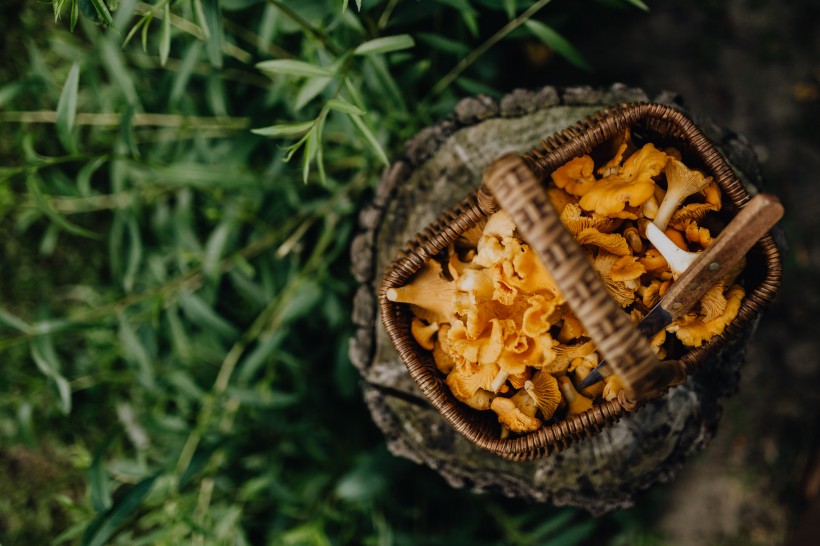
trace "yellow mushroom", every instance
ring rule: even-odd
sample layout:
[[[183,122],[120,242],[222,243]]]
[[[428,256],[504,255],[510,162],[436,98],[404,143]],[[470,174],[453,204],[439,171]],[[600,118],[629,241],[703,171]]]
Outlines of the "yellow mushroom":
[[[547,298],[541,294],[537,294],[527,298],[528,307],[523,315],[522,320],[521,332],[530,337],[536,337],[547,333],[555,320],[551,320],[558,309],[557,298]]]
[[[533,375],[531,380],[526,381],[524,385],[524,391],[530,396],[534,403],[541,412],[543,419],[547,420],[551,419],[562,400],[561,392],[558,386],[558,382],[555,377],[548,373],[543,371],[538,371]]]
[[[551,178],[557,187],[564,190],[568,193],[577,196],[582,196],[588,192],[596,182],[593,172],[594,168],[594,162],[590,156],[586,155],[572,159],[551,173]]]
[[[637,227],[632,222],[623,229],[623,235],[633,253],[640,254],[643,250],[643,242]]]
[[[686,198],[705,189],[711,183],[711,178],[704,176],[701,172],[687,168],[679,159],[669,158],[664,169],[667,181],[666,194],[652,223],[662,230],[666,229],[674,213]]]
[[[599,232],[596,228],[584,228],[576,237],[577,242],[582,245],[593,245],[617,256],[625,256],[630,254],[630,248],[626,239],[621,235],[617,233],[611,233],[607,234]]]
[[[713,239],[709,230],[703,227],[699,227],[696,221],[690,221],[686,228],[685,233],[687,240],[696,244],[704,248],[708,247],[712,243]]]
[[[563,344],[566,344],[573,340],[586,335],[585,329],[578,318],[574,314],[569,307],[570,306],[564,305],[561,317],[563,321],[558,337],[558,341]]]
[[[669,224],[679,230],[685,230],[688,224],[693,221],[699,222],[709,211],[718,211],[722,208],[721,195],[721,191],[719,187],[716,183],[712,182],[700,193],[705,202],[698,202],[686,204],[674,212]]]
[[[412,304],[413,314],[430,322],[449,323],[453,318],[453,302],[455,295],[455,283],[444,278],[441,265],[434,260],[429,260],[410,283],[401,287],[391,288],[386,291],[385,295],[389,301]]]
[[[721,280],[710,288],[698,302],[699,310],[699,314],[705,323],[716,319],[722,315],[726,308],[728,302],[724,294],[725,287],[725,283]]]
[[[656,149],[653,144],[648,143],[627,159],[618,173],[609,176],[601,180],[580,199],[579,204],[585,210],[592,211],[609,217],[628,218],[637,219],[637,212],[626,210],[627,204],[633,207],[640,207],[653,196],[655,187],[654,177],[658,175],[665,166],[667,158],[666,154]]]
[[[698,347],[714,337],[723,333],[727,325],[736,317],[740,307],[742,299],[745,293],[743,287],[734,284],[726,293],[727,304],[723,312],[713,320],[705,321],[697,313],[690,313],[674,321],[666,328],[667,332],[674,333],[679,340],[686,346]]]
[[[629,255],[625,255],[615,260],[610,269],[610,276],[613,281],[619,281],[623,282],[637,280],[647,271],[643,264],[639,262],[637,257]]]
[[[563,376],[558,379],[562,394],[568,405],[568,417],[578,415],[592,408],[593,404],[591,399],[584,396],[577,392],[570,379],[565,376]]]
[[[651,242],[667,263],[675,279],[682,274],[698,257],[698,253],[689,252],[682,249],[662,231],[654,224],[648,224],[646,230],[647,239]]]
[[[447,337],[448,332],[450,328],[450,324],[443,324],[440,328],[433,347],[432,354],[437,368],[445,375],[450,373],[456,364],[451,351]]]
[[[621,225],[622,220],[617,218],[613,218],[593,212],[586,214],[578,203],[571,203],[566,205],[560,216],[562,222],[575,237],[585,229],[590,228],[596,229],[602,233],[612,233]]]
[[[526,414],[516,406],[515,402],[509,398],[497,397],[492,400],[490,407],[497,415],[499,422],[513,432],[520,433],[525,433],[532,432],[541,428],[542,424],[540,420],[535,417]],[[518,391],[525,395],[529,398],[526,391]]]
[[[577,358],[582,358],[589,355],[595,351],[595,344],[591,341],[575,345],[568,345],[556,344],[551,348],[552,352],[555,356],[553,360],[542,366],[535,366],[542,368],[544,371],[555,374],[564,373],[567,369],[572,361]]]
[[[427,324],[426,322],[421,319],[414,317],[411,322],[411,334],[419,345],[426,350],[433,350],[435,341],[434,338],[439,330],[439,324],[435,322]]]
[[[600,277],[609,293],[621,307],[627,307],[634,301],[635,293],[640,284],[637,280],[618,281],[613,278],[611,273],[613,265],[620,257],[604,252],[600,252],[593,262],[593,267]]]
[[[577,385],[587,377],[597,365],[599,361],[598,354],[593,352],[585,357],[580,357],[573,360],[568,369],[573,374],[575,386],[577,390]],[[603,388],[603,382],[598,382],[581,391],[583,395],[593,399],[601,395]]]
[[[558,188],[550,187],[547,191],[550,202],[559,215],[569,203],[577,203],[578,198],[569,194],[563,190]]]
[[[603,388],[602,397],[607,401],[617,398],[619,392],[624,388],[623,384],[617,374],[611,374],[604,379],[605,384]]]
[[[610,151],[615,150],[610,160],[599,168],[597,171],[598,174],[604,177],[617,173],[623,159],[629,149],[631,154],[635,149],[630,137],[630,131],[628,128],[614,140]]]

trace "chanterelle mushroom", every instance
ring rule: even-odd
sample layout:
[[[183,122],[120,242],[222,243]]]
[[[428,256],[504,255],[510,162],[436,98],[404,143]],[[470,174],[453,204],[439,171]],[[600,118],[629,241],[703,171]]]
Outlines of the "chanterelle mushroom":
[[[667,190],[663,200],[653,221],[661,230],[665,230],[677,208],[687,197],[703,190],[710,184],[711,178],[705,177],[701,172],[687,168],[682,162],[674,158],[669,158],[664,170],[667,180]]]
[[[396,302],[408,303],[415,306],[414,314],[430,322],[447,323],[451,322],[453,315],[453,302],[455,295],[455,283],[444,278],[441,265],[434,260],[429,260],[409,284],[399,287],[388,289],[385,294],[388,300]]]
[[[633,207],[640,207],[653,196],[655,188],[653,177],[657,176],[665,166],[667,158],[666,154],[656,149],[650,142],[627,159],[618,173],[608,176],[600,181],[582,197],[579,203],[584,210],[593,211],[604,216],[623,218],[637,218],[637,214],[630,211],[625,211],[627,204]]]
[[[654,224],[650,222],[646,229],[646,235],[649,240],[663,257],[671,270],[675,278],[681,275],[698,257],[698,253],[689,252],[682,249]]]

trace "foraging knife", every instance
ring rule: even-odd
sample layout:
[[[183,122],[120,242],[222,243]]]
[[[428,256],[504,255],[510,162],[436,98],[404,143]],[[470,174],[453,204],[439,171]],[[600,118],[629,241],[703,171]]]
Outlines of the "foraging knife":
[[[758,194],[747,203],[704,251],[698,254],[696,258],[672,284],[667,292],[642,320],[637,326],[640,333],[649,338],[689,311],[712,286],[732,268],[751,248],[783,215],[783,208],[777,197],[769,194]],[[579,385],[577,389],[581,390],[600,381],[613,372],[604,359]],[[647,224],[647,236],[651,241],[660,231],[654,224]]]

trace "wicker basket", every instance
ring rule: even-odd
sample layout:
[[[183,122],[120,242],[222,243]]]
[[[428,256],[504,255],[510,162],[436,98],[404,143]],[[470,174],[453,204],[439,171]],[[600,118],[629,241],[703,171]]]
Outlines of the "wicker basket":
[[[532,433],[504,439],[494,411],[477,411],[455,399],[435,365],[430,352],[420,348],[410,333],[411,315],[406,305],[389,301],[384,294],[388,289],[405,285],[424,264],[484,218],[499,209],[495,197],[484,186],[430,224],[400,253],[384,276],[378,299],[383,323],[409,373],[429,401],[456,430],[478,446],[510,460],[530,460],[554,453],[602,430],[653,397],[662,395],[667,388],[710,361],[710,356],[747,335],[755,327],[757,319],[780,285],[782,257],[770,234],[760,239],[750,253],[742,281],[747,292],[736,318],[723,333],[703,345],[683,353],[662,375],[647,368],[648,345],[615,302],[594,300],[604,292],[600,279],[579,278],[578,286],[587,286],[590,290],[562,290],[597,345],[615,369],[628,375],[625,381],[636,395],[629,398],[623,390],[618,399],[600,403],[582,414],[543,427]],[[704,170],[721,188],[726,198],[721,214],[730,217],[751,198],[728,163],[698,128],[680,111],[661,104],[621,104],[608,108],[543,141],[545,149],[511,160],[485,175],[495,178],[516,174],[522,185],[492,184],[496,191],[506,191],[504,202],[519,209],[513,216],[521,232],[557,279],[578,268],[568,264],[585,265],[581,249],[561,225],[556,231],[557,216],[549,206],[543,184],[551,172],[573,158],[603,150],[628,127],[636,143],[651,142],[660,146],[674,146],[682,153],[685,163]],[[542,182],[526,186],[526,178]],[[603,310],[618,308],[614,315]],[[550,232],[559,238],[544,237]]]

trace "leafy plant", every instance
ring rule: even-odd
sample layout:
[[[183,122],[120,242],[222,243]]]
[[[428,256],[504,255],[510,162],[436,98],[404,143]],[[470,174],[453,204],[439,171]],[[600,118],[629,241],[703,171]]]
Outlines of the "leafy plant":
[[[9,64],[10,76],[0,90],[0,222],[3,228],[0,298],[0,346],[6,370],[0,382],[1,445],[20,445],[35,453],[54,451],[69,484],[83,476],[84,492],[69,488],[39,501],[63,514],[60,528],[10,525],[16,516],[0,502],[0,539],[5,543],[158,544],[442,543],[491,544],[500,536],[522,544],[551,538],[561,544],[582,544],[598,525],[577,512],[491,501],[449,488],[425,471],[388,455],[360,400],[356,375],[346,358],[352,290],[347,253],[357,214],[382,169],[398,152],[403,141],[450,110],[458,99],[477,90],[500,95],[502,71],[494,51],[533,39],[584,70],[592,65],[562,34],[561,2],[501,0],[374,1],[284,0],[53,0],[53,18],[37,3],[20,4],[20,21],[8,32],[19,43],[25,42],[29,61]],[[414,486],[419,478],[430,484],[423,492]],[[493,520],[482,517],[491,505]]]

